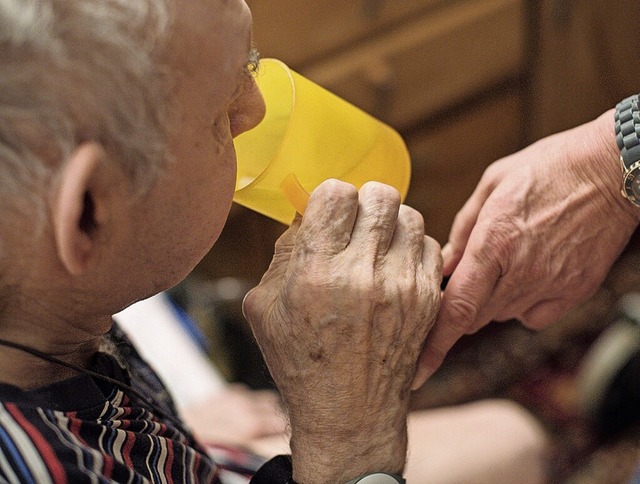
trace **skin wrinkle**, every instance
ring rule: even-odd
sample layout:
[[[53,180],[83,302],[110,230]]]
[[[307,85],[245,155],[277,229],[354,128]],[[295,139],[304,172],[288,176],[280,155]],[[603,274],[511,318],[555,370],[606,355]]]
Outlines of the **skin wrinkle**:
[[[549,212],[544,212],[536,217],[531,217],[528,209],[523,211],[524,215],[523,227],[527,227],[531,224],[538,225],[559,226],[563,223],[559,218],[555,216],[556,209]],[[554,206],[564,213],[573,213],[573,210],[580,210],[581,203],[579,199],[581,194],[575,193],[570,196],[558,201],[554,201]],[[534,234],[530,237],[525,236],[526,229],[520,233],[513,231],[504,230],[504,226],[500,225],[495,230],[496,233],[510,233],[509,239],[504,246],[512,246],[520,242],[536,236]],[[555,272],[553,269],[554,260],[550,260],[549,265],[545,268],[541,268],[534,262],[528,277],[535,279],[543,280],[545,275]],[[579,231],[574,231],[568,236],[573,243],[578,243]],[[514,293],[522,294],[522,285],[514,282],[512,288]],[[510,264],[501,273],[508,273],[510,269]],[[562,271],[562,266],[558,266],[559,270]],[[556,256],[556,259],[564,259]],[[507,262],[510,259],[506,258]]]
[[[537,191],[535,186],[532,181],[531,170],[527,168],[522,179],[523,180],[521,190],[526,196],[522,199],[517,199],[515,209],[516,213],[520,213],[524,222],[528,221],[531,216],[531,211],[533,194],[537,195]]]
[[[582,191],[576,191],[569,196],[553,202],[555,207],[552,211],[540,213],[535,219],[527,220],[527,225],[532,224],[536,225],[545,224],[556,226],[562,231],[564,221],[557,217],[555,213],[575,213],[583,208],[580,198],[590,191],[590,187],[580,187]],[[573,254],[565,254],[561,247],[561,252],[554,254],[553,258],[548,260],[546,265],[540,266],[535,260],[529,271],[529,277],[540,280],[545,280],[550,273],[556,279],[564,279],[565,268],[569,265],[567,261]],[[582,227],[567,234],[568,245],[579,245],[601,237],[607,232],[602,228],[595,234]],[[565,280],[564,284],[579,287],[582,279],[589,269],[585,268],[578,274],[572,275],[570,280]],[[510,291],[515,295],[525,296],[522,285],[514,282]],[[515,235],[514,240],[525,240],[533,238],[522,235]],[[508,266],[505,272],[509,271]]]
[[[391,318],[391,319],[383,317],[390,306],[390,302],[383,304],[378,304],[373,307],[374,316],[372,320],[374,323],[374,329],[386,328],[387,324],[387,320],[393,321],[398,319]],[[320,325],[322,327],[327,328],[332,326],[338,318],[335,316],[330,318],[326,318]],[[322,349],[314,350],[309,355],[313,361],[318,361],[316,357],[318,353],[322,353]],[[368,386],[371,388],[370,392],[374,394],[378,392],[377,384],[370,383]],[[309,327],[311,319],[308,315],[304,319],[306,327]],[[389,347],[393,349],[398,347],[398,343],[394,343]],[[322,340],[314,334],[314,339],[317,341]],[[393,340],[394,342],[398,339],[394,336]],[[388,368],[386,370],[385,374],[388,374]],[[355,371],[353,375],[358,375]],[[376,339],[378,336],[376,333],[375,335]]]
[[[454,330],[463,334],[472,334],[479,328],[469,324],[469,320],[473,322],[480,313],[480,309],[475,302],[463,297],[456,297],[448,301],[450,311],[452,315],[450,326],[452,330]],[[438,356],[444,357],[444,353]]]

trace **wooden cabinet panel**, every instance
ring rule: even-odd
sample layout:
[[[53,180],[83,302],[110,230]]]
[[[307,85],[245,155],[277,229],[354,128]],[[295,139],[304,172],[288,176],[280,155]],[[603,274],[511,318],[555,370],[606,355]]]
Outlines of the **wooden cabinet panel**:
[[[532,106],[532,129],[529,141],[534,141],[550,134],[570,128],[593,119],[627,96],[640,91],[640,56],[636,47],[640,41],[640,29],[637,22],[640,17],[640,2],[636,0],[573,0],[569,2],[559,2],[555,0],[541,0],[540,5],[540,50],[535,67],[534,85],[535,101]]]
[[[445,0],[345,0],[333,2],[326,0],[246,0],[253,13],[254,23],[254,39],[259,50],[266,56],[279,58],[293,67],[299,67],[303,64],[326,54],[330,51],[343,47],[365,37],[377,34],[380,30],[440,3],[445,3]]]
[[[442,244],[446,242],[454,216],[471,194],[487,166],[492,162],[521,148],[523,117],[520,93],[515,88],[460,111],[452,112],[450,117],[436,126],[417,131],[406,138],[412,158],[412,180],[406,203],[420,211],[424,217],[428,235],[432,236]]]
[[[331,59],[313,64],[301,71],[308,77],[400,129],[416,124],[419,120],[509,76],[517,76],[524,68],[524,50],[525,40],[524,27],[525,7],[523,0],[470,0],[452,3],[406,22],[403,27],[335,55]]]

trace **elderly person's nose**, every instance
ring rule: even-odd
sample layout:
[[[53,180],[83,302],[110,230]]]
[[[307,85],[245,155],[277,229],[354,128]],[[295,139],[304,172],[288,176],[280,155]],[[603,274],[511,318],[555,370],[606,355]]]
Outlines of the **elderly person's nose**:
[[[262,95],[255,81],[256,80],[250,79],[244,92],[238,98],[231,107],[229,113],[230,125],[231,133],[234,138],[242,133],[251,129],[258,125],[265,116],[266,106]]]

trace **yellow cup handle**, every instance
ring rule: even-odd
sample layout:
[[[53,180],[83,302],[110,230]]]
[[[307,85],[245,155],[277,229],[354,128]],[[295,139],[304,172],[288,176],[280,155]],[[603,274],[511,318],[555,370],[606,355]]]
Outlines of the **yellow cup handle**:
[[[309,195],[300,183],[295,174],[289,173],[281,183],[280,187],[285,197],[298,213],[304,215],[309,198]]]

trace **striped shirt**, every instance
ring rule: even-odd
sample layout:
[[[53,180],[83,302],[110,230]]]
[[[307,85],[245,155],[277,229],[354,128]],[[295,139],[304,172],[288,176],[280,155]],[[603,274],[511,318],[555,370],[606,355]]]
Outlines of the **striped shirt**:
[[[165,388],[150,367],[144,362],[116,325],[108,337],[115,343],[119,357],[103,352],[97,353],[91,369],[115,379],[152,398],[153,405],[115,384],[84,374],[32,391],[23,391],[13,385],[0,384],[0,482],[21,483],[147,483],[197,483],[238,482],[244,470],[235,466],[236,474],[215,463],[208,453],[176,419],[177,413]]]

